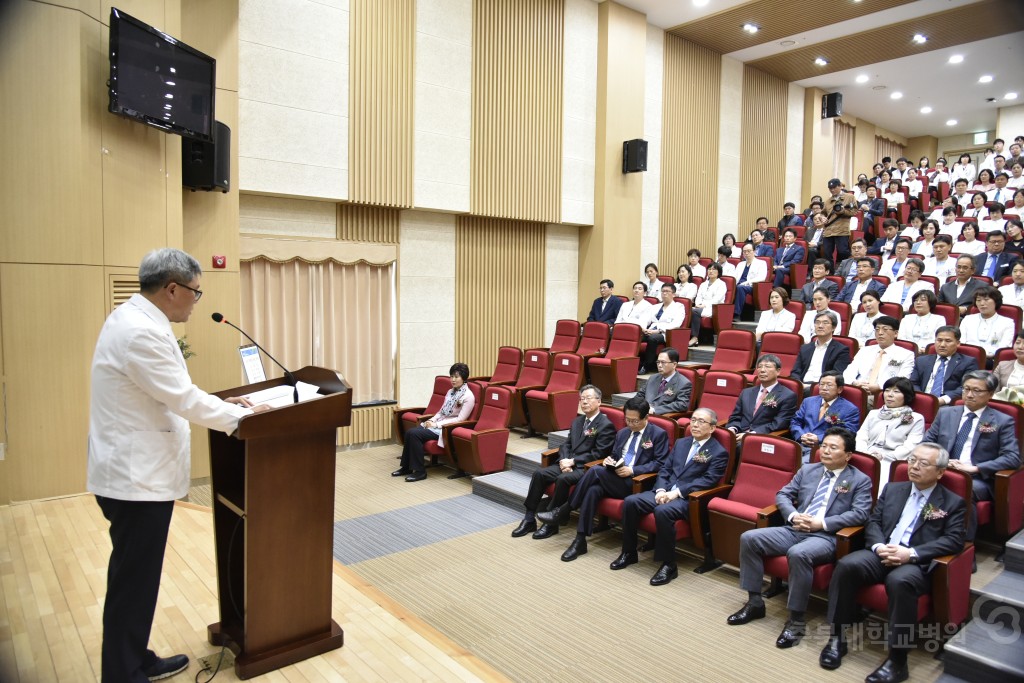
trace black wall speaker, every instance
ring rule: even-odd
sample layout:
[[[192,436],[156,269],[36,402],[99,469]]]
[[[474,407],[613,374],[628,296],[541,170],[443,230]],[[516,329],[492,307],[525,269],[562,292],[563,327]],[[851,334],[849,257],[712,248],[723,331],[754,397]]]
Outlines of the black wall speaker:
[[[647,158],[648,142],[641,139],[627,140],[623,144],[623,154],[622,173],[627,173],[642,172],[647,170]]]
[[[822,97],[822,109],[821,118],[824,119],[836,117],[842,115],[842,93],[828,93]]]
[[[182,137],[182,185],[193,190],[229,192],[230,188],[230,164],[231,132],[229,127],[215,120],[212,133],[213,142],[206,142]]]

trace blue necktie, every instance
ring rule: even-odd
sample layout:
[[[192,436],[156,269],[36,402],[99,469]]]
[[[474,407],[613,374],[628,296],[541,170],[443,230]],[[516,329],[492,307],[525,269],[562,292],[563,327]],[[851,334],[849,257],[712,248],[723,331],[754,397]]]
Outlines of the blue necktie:
[[[642,433],[634,432],[628,444],[625,459],[625,465],[631,467],[635,459],[637,443]]]
[[[699,443],[695,439],[684,463],[684,467],[691,461],[696,454],[699,449]]]
[[[747,277],[750,267],[749,263],[748,266],[747,264],[742,272],[739,282],[742,283],[746,281]]]
[[[892,270],[894,279],[897,279],[901,266],[901,264],[897,259],[894,263]]]
[[[889,544],[908,546],[910,539],[924,503],[924,496],[914,488],[905,507],[898,523],[889,539]]]
[[[935,375],[930,393],[937,397],[941,397],[943,393],[944,378],[947,360],[944,356],[940,361],[940,363]]]
[[[812,516],[816,516],[820,510],[824,506],[826,497],[830,487],[830,482],[833,475],[832,471],[825,469],[822,478],[810,503],[805,512],[805,514]]]
[[[977,416],[974,412],[970,412],[957,433],[953,447],[950,456],[950,460],[959,460],[962,452],[973,426],[973,423]]]
[[[994,279],[997,266],[998,262],[998,255],[989,255],[987,264],[986,273],[987,276]]]

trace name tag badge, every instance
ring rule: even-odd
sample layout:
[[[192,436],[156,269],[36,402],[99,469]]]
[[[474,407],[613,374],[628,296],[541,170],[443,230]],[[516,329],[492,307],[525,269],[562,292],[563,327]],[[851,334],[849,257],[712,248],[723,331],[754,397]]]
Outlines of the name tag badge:
[[[499,395],[496,393],[492,393],[491,398],[491,399],[495,401],[499,400]]]
[[[561,360],[563,366],[568,366],[569,364],[569,360],[566,358],[565,358]]]
[[[718,379],[716,383],[718,387],[725,387],[727,384],[727,380],[723,379]]]
[[[765,443],[761,446],[762,453],[774,454],[775,450],[775,446],[773,444]]]

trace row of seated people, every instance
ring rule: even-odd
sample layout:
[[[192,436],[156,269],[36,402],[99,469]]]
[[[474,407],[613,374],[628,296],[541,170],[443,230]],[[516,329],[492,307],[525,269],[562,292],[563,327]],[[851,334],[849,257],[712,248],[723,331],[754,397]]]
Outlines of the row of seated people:
[[[890,627],[900,631],[890,642],[889,667],[904,668],[918,614],[917,597],[930,591],[929,566],[935,557],[959,553],[974,530],[965,521],[970,512],[964,501],[974,487],[986,487],[990,467],[1018,467],[1015,442],[995,456],[997,435],[983,429],[974,435],[974,446],[958,443],[957,412],[972,416],[974,412],[951,408],[937,419],[928,435],[936,441],[917,445],[902,472],[910,476],[883,488],[873,514],[872,506],[878,483],[878,467],[870,478],[849,464],[858,443],[853,432],[827,419],[817,451],[821,461],[804,465],[791,456],[790,480],[774,497],[779,513],[778,526],[743,532],[737,558],[722,550],[723,559],[741,567],[740,585],[750,595],[744,607],[726,621],[736,626],[765,616],[761,594],[763,578],[771,561],[786,557],[790,616],[776,644],[781,648],[793,647],[806,633],[805,609],[818,566],[835,562],[837,532],[867,522],[865,551],[848,554],[833,569],[843,580],[829,587],[832,638],[822,654],[821,666],[837,669],[845,652],[844,628],[853,614],[858,588],[884,580],[892,608]],[[622,428],[616,431],[609,411],[601,410],[599,390],[588,385],[580,391],[580,416],[574,421],[567,442],[550,455],[555,462],[534,472],[525,504],[526,514],[512,536],[553,537],[574,508],[580,511],[575,537],[561,557],[570,562],[587,553],[587,538],[597,530],[593,518],[615,509],[623,527],[622,551],[609,567],[618,571],[639,561],[638,529],[654,531],[654,561],[659,564],[650,584],[662,586],[677,578],[675,547],[679,529],[709,529],[708,533],[694,532],[713,553],[725,546],[716,533],[716,496],[741,495],[743,474],[728,473],[736,467],[732,444],[741,441],[740,469],[757,470],[757,459],[767,452],[784,461],[787,439],[762,440],[764,432],[736,415],[743,410],[783,413],[788,399],[773,373],[778,371],[777,359],[762,357],[758,363],[759,386],[745,389],[723,431],[716,411],[700,407],[690,415],[686,430],[673,436],[640,395],[625,404]],[[947,470],[960,482],[960,496],[949,496],[934,486]],[[974,389],[990,385],[986,372],[965,379],[968,396],[986,397]],[[978,408],[986,421],[994,420],[987,406]],[[946,537],[938,546],[929,545],[938,537]],[[954,454],[941,444],[952,441]],[[945,523],[925,524],[949,516]],[[551,495],[541,510],[545,492]],[[911,512],[907,523],[896,524]],[[763,468],[755,477],[765,480]]]

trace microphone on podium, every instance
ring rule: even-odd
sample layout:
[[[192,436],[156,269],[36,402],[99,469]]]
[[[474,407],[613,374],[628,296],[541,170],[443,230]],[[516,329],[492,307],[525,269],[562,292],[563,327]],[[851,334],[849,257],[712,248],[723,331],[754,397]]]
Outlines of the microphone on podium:
[[[293,402],[298,404],[298,391],[296,385],[296,379],[291,371],[278,361],[261,346],[249,335],[243,330],[226,319],[223,315],[218,312],[214,312],[211,316],[212,320],[217,323],[224,323],[235,329],[250,341],[261,351],[277,365],[283,370],[286,382],[291,386],[295,387],[293,394]]]

